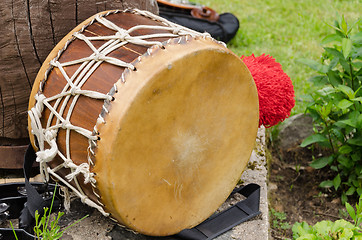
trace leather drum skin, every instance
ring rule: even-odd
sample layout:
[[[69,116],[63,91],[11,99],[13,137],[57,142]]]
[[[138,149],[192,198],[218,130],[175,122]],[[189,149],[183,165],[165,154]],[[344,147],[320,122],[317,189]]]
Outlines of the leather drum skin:
[[[226,199],[237,183],[248,161],[255,143],[258,126],[258,95],[253,79],[241,59],[207,34],[201,34],[169,22],[145,11],[128,10],[103,12],[90,18],[71,31],[53,50],[45,61],[36,78],[29,102],[29,132],[33,146],[37,151],[38,161],[45,178],[49,176],[71,188],[82,200],[123,225],[143,234],[155,236],[171,235],[198,224],[210,216]]]

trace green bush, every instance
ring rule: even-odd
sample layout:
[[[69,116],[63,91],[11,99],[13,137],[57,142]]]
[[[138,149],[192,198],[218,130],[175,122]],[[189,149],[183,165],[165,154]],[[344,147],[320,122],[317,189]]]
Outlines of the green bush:
[[[301,146],[304,147],[316,143],[320,146],[325,147],[330,149],[330,155],[324,156],[313,160],[310,165],[316,169],[320,169],[329,166],[335,173],[334,178],[321,183],[320,187],[333,187],[337,191],[339,188],[342,192],[342,201],[344,204],[347,200],[347,196],[362,194],[362,83],[362,40],[361,23],[360,19],[349,26],[342,15],[340,20],[335,22],[333,28],[336,32],[327,36],[322,40],[322,45],[328,45],[328,47],[323,47],[325,51],[320,62],[304,59],[300,61],[315,70],[320,74],[309,79],[321,89],[311,94],[312,102],[307,108],[307,112],[312,116],[315,128],[315,133],[304,140]]]
[[[359,202],[356,206],[356,212],[350,204],[346,203],[346,208],[348,212],[354,223],[351,223],[345,220],[341,219],[334,222],[330,221],[322,221],[317,223],[313,226],[309,226],[306,222],[298,223],[300,222],[295,223],[292,228],[293,234],[293,239],[298,240],[358,240],[362,240],[362,230],[360,226],[362,221],[362,198],[360,198]]]
[[[338,220],[334,222],[328,221],[322,221],[317,223],[313,226],[309,226],[306,222],[299,223],[295,223],[292,229],[293,231],[293,239],[300,240],[333,240],[338,239],[342,240],[343,239],[347,240],[352,239],[356,240],[362,239],[362,235],[360,228],[347,221],[342,219],[343,220]]]

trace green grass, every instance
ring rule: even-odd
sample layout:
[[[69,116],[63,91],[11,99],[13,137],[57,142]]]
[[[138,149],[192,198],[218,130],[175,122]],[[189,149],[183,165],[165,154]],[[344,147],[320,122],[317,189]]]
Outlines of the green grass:
[[[236,15],[240,22],[240,28],[236,36],[228,45],[230,49],[238,55],[249,55],[253,53],[257,56],[263,53],[270,54],[282,65],[284,70],[292,79],[296,96],[296,105],[293,110],[292,114],[304,112],[306,105],[306,96],[313,88],[307,79],[316,74],[310,69],[296,61],[301,58],[307,58],[316,60],[320,59],[323,49],[319,42],[328,34],[333,33],[333,30],[325,24],[332,24],[338,15],[344,15],[347,21],[351,23],[361,17],[362,7],[360,0],[293,0],[254,0],[250,1],[242,0],[192,0],[190,1],[200,3],[215,9],[218,13],[226,12],[230,12]]]

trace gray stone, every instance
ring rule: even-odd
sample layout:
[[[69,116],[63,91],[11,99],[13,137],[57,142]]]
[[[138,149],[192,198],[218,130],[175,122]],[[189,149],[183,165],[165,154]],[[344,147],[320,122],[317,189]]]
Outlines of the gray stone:
[[[230,231],[226,233],[215,240],[233,239],[238,240],[252,240],[256,239],[261,240],[265,240],[269,239],[269,219],[268,198],[267,177],[268,173],[267,168],[267,161],[265,155],[265,129],[260,127],[258,134],[254,151],[252,153],[249,163],[252,163],[253,168],[249,168],[245,170],[241,177],[241,179],[245,185],[249,183],[255,183],[261,186],[260,197],[260,208],[261,214],[250,220],[246,222],[240,224],[236,226]]]
[[[280,130],[278,138],[280,142],[280,143],[279,147],[283,150],[289,151],[288,150],[290,149],[299,147],[300,143],[307,137],[313,134],[313,123],[312,118],[308,115],[302,114],[298,114],[289,118],[280,126]]]

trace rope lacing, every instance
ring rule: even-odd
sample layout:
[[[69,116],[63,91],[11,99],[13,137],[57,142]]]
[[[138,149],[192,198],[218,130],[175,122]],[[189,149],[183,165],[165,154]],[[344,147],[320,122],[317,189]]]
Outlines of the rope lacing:
[[[147,17],[160,22],[163,26],[141,25],[136,26],[126,29],[121,28],[104,17],[112,13],[116,13],[119,11],[108,12],[102,15],[97,15],[87,26],[91,25],[95,21],[116,33],[112,35],[106,36],[92,36],[88,37],[83,34],[86,27],[85,25],[80,31],[73,34],[73,38],[66,42],[64,48],[59,51],[56,57],[49,62],[49,67],[45,73],[44,80],[40,82],[39,91],[35,96],[36,103],[28,112],[31,122],[32,133],[36,137],[39,150],[36,154],[37,156],[36,160],[40,165],[40,170],[42,175],[45,180],[49,180],[49,173],[57,178],[74,191],[81,199],[85,203],[96,208],[105,215],[108,215],[99,204],[92,202],[84,193],[78,182],[77,176],[81,174],[84,179],[84,184],[90,183],[94,188],[96,183],[95,174],[91,172],[90,167],[93,163],[89,154],[94,154],[92,147],[97,145],[98,136],[96,136],[97,132],[73,125],[70,119],[76,104],[80,96],[107,101],[108,102],[113,100],[112,94],[109,93],[105,94],[94,91],[82,89],[83,86],[96,69],[104,62],[120,67],[135,70],[134,65],[107,55],[129,43],[148,47],[155,45],[163,47],[162,42],[153,40],[155,38],[173,38],[186,35],[207,37],[211,35],[205,33],[202,34],[175,24],[148,12],[137,10],[132,10],[131,12]],[[89,143],[88,152],[88,163],[84,163],[77,165],[71,160],[70,145],[70,131],[74,131],[87,138]],[[59,62],[60,56],[74,39],[78,39],[85,42],[92,52],[89,56],[66,62]],[[47,80],[52,68],[57,68],[66,82],[61,92],[52,96],[46,97],[42,92],[44,82]],[[57,134],[60,129],[65,131],[65,151],[64,155],[58,148],[56,142]],[[131,36],[134,32],[143,29],[155,29],[163,32],[140,36]],[[48,167],[47,163],[53,160],[58,155],[64,162],[53,168]],[[70,77],[64,67],[80,64],[80,66]],[[56,172],[63,168],[70,169],[70,173],[65,176],[66,180],[62,179]],[[46,123],[42,123],[41,119],[45,106],[50,112],[48,119]],[[104,43],[97,49],[91,41],[104,41]],[[97,120],[97,124],[106,122],[100,114]],[[104,113],[109,113],[105,104],[103,107]],[[121,82],[125,82],[123,74]],[[69,182],[74,181],[75,187]],[[45,147],[47,143],[48,148]]]

